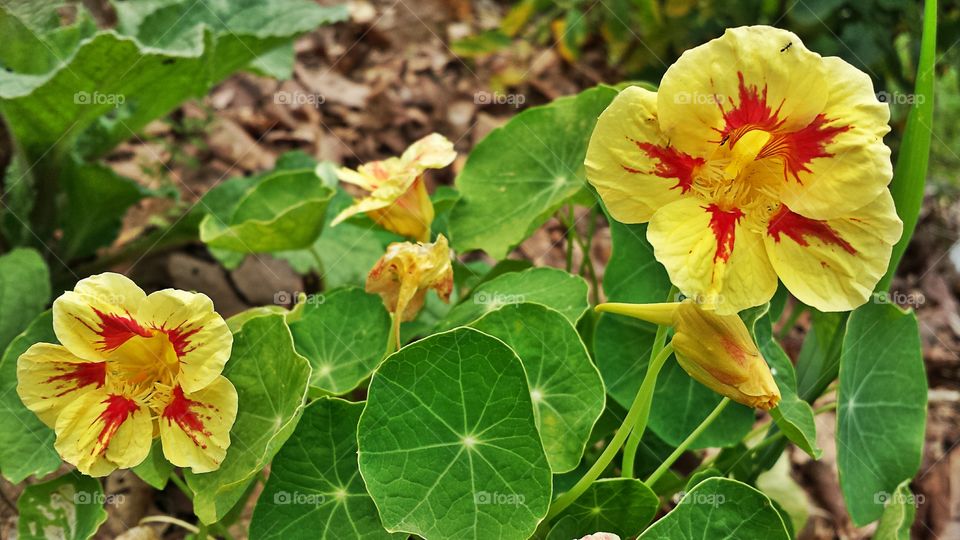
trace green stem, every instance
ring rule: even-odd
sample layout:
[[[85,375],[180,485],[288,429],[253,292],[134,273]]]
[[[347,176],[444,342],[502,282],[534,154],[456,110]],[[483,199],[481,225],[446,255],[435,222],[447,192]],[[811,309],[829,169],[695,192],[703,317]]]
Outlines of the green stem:
[[[568,491],[556,499],[551,506],[545,520],[550,521],[577,499],[603,472],[614,458],[624,443],[631,431],[638,431],[642,434],[648,419],[652,397],[658,373],[673,351],[672,345],[668,344],[650,364],[640,388],[622,424],[598,459],[577,483]]]
[[[318,278],[319,282],[319,290],[324,290],[324,286],[325,270],[324,265],[322,259],[316,249],[315,245],[311,245],[307,250],[312,256],[316,264],[316,274]]]
[[[653,485],[673,464],[686,450],[716,419],[730,402],[730,398],[724,397],[714,409],[694,430],[666,459],[647,479],[645,483],[648,487]]]
[[[799,318],[806,309],[803,305],[796,303],[793,307],[790,316],[780,331],[777,337],[781,342],[787,337]]]
[[[179,475],[175,473],[170,475],[171,481],[192,501],[194,496],[193,492],[189,487]]]
[[[567,230],[566,269],[567,273],[571,273],[573,268],[573,252],[576,239],[575,219],[574,210],[574,206],[569,204],[568,219],[564,224]],[[562,222],[565,221],[561,219]]]
[[[385,349],[384,358],[388,357],[400,347],[399,326],[400,326],[398,317],[401,315],[397,313],[391,313],[390,318],[390,328],[388,335]]]
[[[624,449],[621,467],[622,472],[621,476],[625,478],[634,478],[634,466],[636,458],[636,453],[642,438],[642,431],[635,430],[631,432]],[[661,352],[664,348],[668,327],[660,325],[657,329],[649,361],[652,364],[654,360]]]

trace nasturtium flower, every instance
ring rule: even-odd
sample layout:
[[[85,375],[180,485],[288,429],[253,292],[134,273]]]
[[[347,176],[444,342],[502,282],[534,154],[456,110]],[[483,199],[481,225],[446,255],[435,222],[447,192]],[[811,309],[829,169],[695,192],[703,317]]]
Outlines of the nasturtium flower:
[[[59,297],[53,304],[53,327],[60,344],[36,343],[19,357],[17,367],[18,393],[25,405],[56,432],[55,448],[64,460],[90,476],[104,476],[116,469],[136,466],[147,457],[154,437],[160,435],[164,456],[175,465],[200,473],[216,470],[225,457],[237,411],[238,396],[233,384],[221,374],[232,350],[232,334],[206,295],[170,289],[147,294],[128,278],[113,272],[82,279],[75,288]]]
[[[355,185],[369,193],[341,212],[332,222],[334,226],[354,215],[364,213],[377,223],[389,231],[424,242],[430,240],[430,228],[434,218],[434,209],[423,179],[425,170],[445,168],[456,159],[456,153],[453,144],[442,135],[434,133],[419,140],[409,147],[402,156],[363,164],[356,171],[344,167],[337,171],[340,181]]]
[[[902,227],[887,187],[892,177],[889,148],[882,141],[888,130],[889,108],[876,98],[870,77],[837,57],[823,57],[806,49],[796,34],[767,26],[728,29],[723,36],[686,52],[666,72],[657,93],[633,86],[622,91],[599,118],[590,142],[585,162],[589,181],[595,186],[613,218],[624,223],[649,223],[647,237],[674,284],[688,296],[719,313],[730,314],[768,301],[777,289],[777,276],[798,299],[823,311],[847,311],[865,302],[888,265],[893,244],[900,238]]]
[[[441,234],[434,243],[421,243],[399,242],[390,244],[385,253],[369,273],[366,282],[366,292],[380,294],[386,308],[393,315],[394,333],[399,347],[399,328],[400,322],[414,319],[423,306],[428,289],[434,289],[444,302],[448,302],[453,288],[452,254],[447,239]]]
[[[718,393],[747,406],[768,410],[776,406],[781,399],[781,395],[768,366],[758,349],[743,321],[736,315],[722,315],[702,309],[699,305],[689,299],[682,302],[647,304],[606,303],[598,306],[597,311],[626,315],[656,324],[674,327],[673,347],[678,363],[691,377]]]

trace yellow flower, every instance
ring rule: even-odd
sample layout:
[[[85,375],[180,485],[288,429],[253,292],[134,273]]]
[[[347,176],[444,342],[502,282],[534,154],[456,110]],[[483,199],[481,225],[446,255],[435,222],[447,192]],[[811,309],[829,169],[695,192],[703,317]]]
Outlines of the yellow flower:
[[[441,234],[433,244],[403,242],[390,244],[384,256],[380,259],[369,273],[366,283],[366,292],[380,294],[388,311],[393,314],[394,332],[399,347],[399,322],[413,320],[424,304],[426,292],[433,288],[444,302],[449,301],[453,286],[452,254],[446,238]]]
[[[886,269],[893,246],[903,231],[887,186],[892,176],[889,148],[882,141],[888,130],[889,107],[877,100],[869,77],[837,57],[822,57],[806,49],[793,32],[756,25],[727,30],[722,37],[688,51],[666,71],[657,93],[633,86],[622,91],[598,120],[586,157],[587,176],[616,220],[627,223],[649,222],[647,235],[657,257],[681,291],[716,312],[728,315],[769,300],[777,288],[777,277],[800,300],[823,311],[849,310],[865,302]]]
[[[656,324],[674,326],[673,346],[675,355],[682,368],[693,378],[718,393],[747,406],[768,410],[776,406],[782,397],[768,366],[759,351],[742,320],[736,315],[719,315],[711,311],[706,311],[690,300],[677,303],[647,304],[627,304],[609,303],[598,306],[596,310],[630,316]]]
[[[451,142],[441,135],[434,133],[421,139],[408,148],[400,158],[395,157],[362,165],[356,171],[342,167],[337,173],[340,180],[357,186],[370,193],[341,212],[332,222],[334,226],[356,214],[365,213],[374,221],[389,231],[421,241],[429,241],[431,224],[434,218],[434,210],[423,180],[425,169],[437,169],[445,167],[454,161],[456,153]]]
[[[223,319],[215,312],[212,301],[206,295],[169,289],[147,295],[124,275],[105,273],[81,280],[72,291],[66,292],[53,303],[53,327],[60,344],[36,343],[20,356],[17,364],[18,392],[24,404],[57,433],[55,447],[62,458],[90,476],[104,476],[118,468],[130,468],[144,461],[156,433],[160,436],[165,457],[173,464],[200,473],[218,469],[230,444],[230,430],[236,417],[238,395],[232,383],[220,374],[232,349],[232,336]]]

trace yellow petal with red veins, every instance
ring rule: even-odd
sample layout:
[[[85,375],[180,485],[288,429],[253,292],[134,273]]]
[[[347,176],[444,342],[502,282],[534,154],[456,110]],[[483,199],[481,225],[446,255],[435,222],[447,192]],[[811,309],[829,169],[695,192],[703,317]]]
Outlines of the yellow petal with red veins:
[[[85,393],[62,410],[55,425],[56,437],[55,448],[65,461],[76,466],[80,472],[92,476],[104,476],[116,469],[136,466],[144,460],[150,451],[153,429],[150,412],[147,407],[121,395],[108,393],[105,389]]]
[[[744,133],[753,129],[771,131],[775,129],[794,130],[808,126],[822,110],[827,99],[825,76],[821,57],[807,49],[796,35],[788,31],[767,26],[729,28],[721,37],[687,51],[665,72],[658,90],[657,103],[661,129],[678,149],[692,155],[709,155],[719,142],[729,139],[731,144]]]
[[[656,110],[657,93],[635,86],[624,89],[599,117],[588,147],[585,163],[587,178],[597,190],[613,218],[624,223],[640,223],[648,221],[657,209],[675,200],[688,191],[698,170],[704,163],[704,159],[685,154],[674,148],[660,130]]]
[[[779,197],[794,211],[816,219],[829,219],[844,216],[863,206],[864,201],[875,200],[891,181],[893,173],[890,157],[891,151],[883,142],[883,138],[889,131],[889,106],[876,98],[871,77],[839,58],[829,57],[822,60],[827,71],[827,88],[829,96],[823,111],[811,125],[795,133],[776,137],[768,154],[779,153],[784,161],[786,182]]]
[[[150,333],[133,317],[146,295],[130,278],[114,273],[105,273],[86,278],[77,283],[73,291],[66,292],[53,303],[53,326],[57,338],[72,354],[87,360],[104,360],[109,352],[115,349],[132,337],[138,335],[148,337]]]
[[[106,370],[106,362],[93,362],[79,358],[72,354],[64,346],[45,343],[38,343],[33,345],[19,357],[17,367],[17,391],[24,404],[32,411],[48,426],[54,427],[57,419],[62,410],[85,393],[102,388],[105,382]]]
[[[733,314],[750,307],[762,304],[771,298],[777,288],[777,278],[764,250],[762,237],[745,226],[746,218],[739,209],[724,210],[713,204],[707,204],[690,196],[674,202],[656,212],[650,222],[647,236],[654,248],[655,257],[665,266],[672,282],[686,295],[697,300],[700,304],[721,314]]]
[[[173,464],[180,467],[189,467],[195,473],[209,472],[219,468],[230,445],[230,431],[236,418],[238,398],[236,390],[229,380],[221,376],[207,387],[192,393],[185,393],[178,386],[173,389],[171,399],[160,416],[159,429],[165,457]]]
[[[225,321],[214,309],[213,301],[203,294],[170,289],[155,292],[146,297],[137,312],[137,318],[152,331],[165,333],[179,361],[179,372],[177,380],[187,393],[196,391],[210,384],[219,377],[232,350],[232,335]]]
[[[771,262],[786,287],[801,301],[822,311],[845,311],[853,309],[867,301],[877,283],[886,271],[893,245],[900,239],[903,224],[898,217],[889,191],[884,190],[872,203],[844,217],[827,220],[816,220],[805,217],[784,206],[770,218],[764,240]]]

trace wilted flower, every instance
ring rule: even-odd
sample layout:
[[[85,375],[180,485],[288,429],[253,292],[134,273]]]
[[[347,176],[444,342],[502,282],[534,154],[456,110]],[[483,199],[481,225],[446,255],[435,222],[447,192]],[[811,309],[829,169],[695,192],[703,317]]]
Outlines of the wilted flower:
[[[80,280],[73,291],[65,292],[53,304],[53,329],[61,344],[36,343],[20,356],[17,364],[18,393],[25,405],[56,432],[55,448],[63,458],[87,475],[104,476],[118,468],[128,468],[140,464],[148,455],[155,433],[160,435],[164,455],[171,463],[201,473],[218,469],[230,444],[230,430],[236,417],[238,395],[231,381],[220,375],[232,349],[232,336],[223,319],[214,311],[213,303],[206,295],[170,289],[147,294],[122,274],[106,273]]]
[[[704,310],[690,299],[683,302],[655,304],[629,304],[609,303],[598,306],[596,310],[630,316],[660,325],[670,325],[674,327],[673,347],[677,361],[690,376],[716,392],[742,404],[766,410],[775,407],[780,400],[781,395],[768,366],[758,349],[744,323],[737,315],[720,315],[714,312]]]
[[[616,220],[627,223],[650,222],[647,235],[657,257],[681,291],[720,313],[729,314],[769,301],[777,288],[777,276],[798,299],[823,311],[849,310],[865,302],[888,265],[892,246],[903,231],[887,186],[892,176],[889,148],[882,141],[888,130],[889,107],[876,98],[870,77],[837,57],[823,57],[806,49],[796,34],[767,26],[729,29],[722,37],[685,52],[667,71],[656,93],[637,87],[625,88],[599,118],[586,157],[587,176]]]
[[[434,210],[423,180],[425,169],[437,169],[445,167],[454,161],[456,154],[452,143],[441,135],[434,133],[421,139],[408,148],[400,158],[394,157],[361,165],[356,171],[342,167],[337,173],[340,180],[357,186],[370,193],[344,210],[332,221],[333,226],[354,215],[364,212],[373,220],[389,231],[421,241],[429,241],[431,224],[434,218]]]
[[[394,332],[399,346],[399,322],[413,320],[424,304],[426,292],[433,288],[444,302],[448,301],[453,289],[453,273],[451,261],[451,252],[446,238],[441,234],[433,244],[404,242],[390,244],[384,256],[380,259],[369,273],[366,283],[366,292],[380,294],[388,311],[394,315]]]

